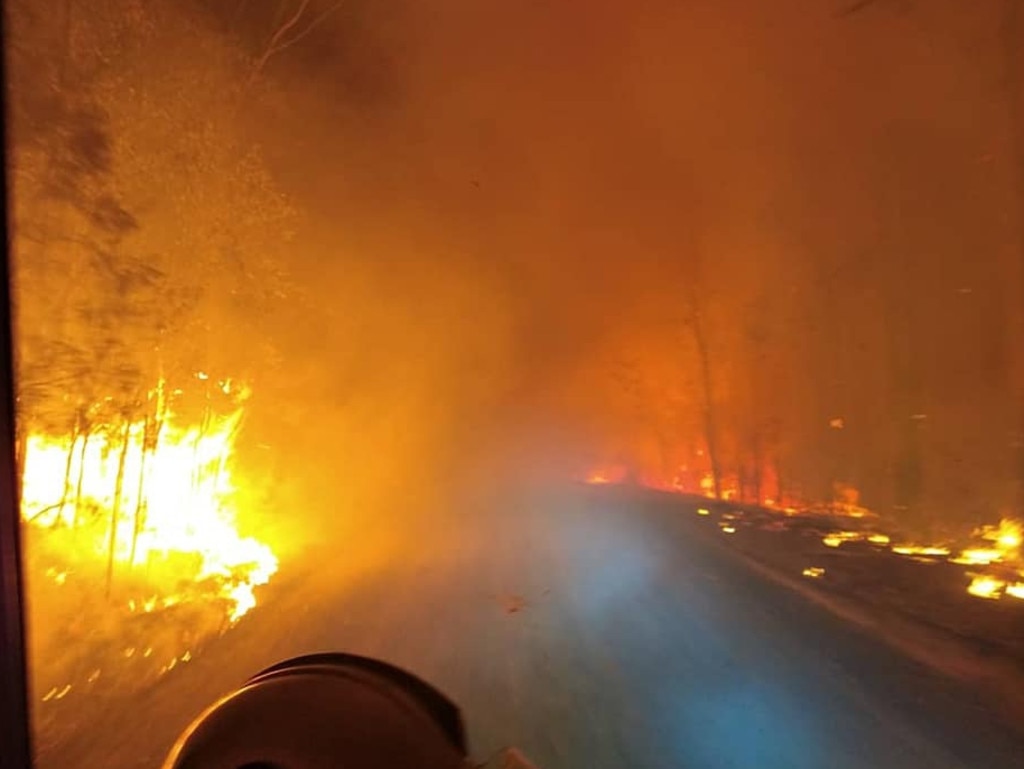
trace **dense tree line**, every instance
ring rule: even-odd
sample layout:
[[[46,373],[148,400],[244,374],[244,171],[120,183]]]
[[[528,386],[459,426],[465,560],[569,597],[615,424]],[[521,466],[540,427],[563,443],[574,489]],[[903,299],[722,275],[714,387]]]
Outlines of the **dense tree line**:
[[[87,4],[66,0],[49,9],[17,1],[10,8],[14,214],[14,266],[19,335],[20,411],[25,424],[72,423],[97,409],[129,414],[136,412],[157,380],[185,381],[199,370],[221,370],[245,378],[266,361],[264,330],[289,289],[282,266],[295,215],[241,129],[241,102],[250,62],[216,34],[196,22],[180,6],[115,0]]]
[[[110,555],[113,559],[115,521],[134,513],[137,535],[145,500],[129,492],[123,470],[130,440],[140,440],[145,452],[156,447],[169,413],[185,424],[206,425],[237,408],[249,390],[238,383],[253,382],[281,364],[273,330],[296,293],[284,267],[296,213],[273,181],[259,150],[244,134],[244,120],[252,101],[251,58],[184,4],[107,0],[95,4],[64,0],[50,7],[26,2],[9,3],[13,218],[13,269],[17,343],[19,460],[24,461],[28,436],[34,432],[64,441],[69,453],[63,491],[54,488],[53,504],[32,515],[51,514],[56,525],[65,506],[81,504],[82,479],[71,477],[75,457],[84,458],[90,440],[100,440],[120,457],[110,516]]]

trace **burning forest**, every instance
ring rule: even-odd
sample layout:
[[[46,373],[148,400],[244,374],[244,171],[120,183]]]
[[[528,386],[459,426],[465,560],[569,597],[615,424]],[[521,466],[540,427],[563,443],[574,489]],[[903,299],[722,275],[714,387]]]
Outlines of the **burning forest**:
[[[260,160],[238,137],[230,107],[212,112],[214,94],[243,74],[229,52],[208,36],[195,37],[216,68],[148,70],[153,42],[178,63],[194,22],[171,8],[149,11],[114,1],[80,15],[76,3],[65,3],[63,21],[18,3],[12,12],[13,126],[13,270],[18,333],[18,460],[30,595],[33,698],[41,725],[61,718],[52,707],[105,691],[133,691],[148,685],[241,621],[280,567],[277,544],[253,527],[259,515],[253,468],[240,467],[236,450],[251,404],[254,367],[264,370],[272,356],[266,339],[248,335],[274,319],[289,285],[273,254],[284,246],[291,210]],[[245,211],[225,217],[222,200],[244,202]],[[175,99],[175,123],[153,105]],[[258,254],[238,263],[242,250]],[[156,23],[170,25],[154,38]]]
[[[154,411],[135,421],[125,420],[122,425],[83,425],[80,421],[69,437],[27,433],[23,440],[22,515],[36,529],[54,561],[45,568],[59,585],[78,578],[77,570],[94,576],[97,563],[106,563],[105,590],[107,596],[121,592],[115,583],[121,578],[147,586],[142,594],[127,600],[130,612],[172,606],[187,596],[177,592],[182,585],[201,585],[211,598],[222,601],[227,620],[235,622],[257,603],[252,589],[267,582],[277,569],[277,560],[267,544],[238,534],[230,456],[242,416],[243,393],[232,397],[230,381],[221,382],[217,387],[236,411],[220,416],[208,405],[199,424],[183,426],[167,402],[184,391],[167,392],[165,381],[150,393]],[[201,382],[210,378],[203,373],[197,377]]]
[[[675,548],[721,544],[810,590],[902,610],[958,633],[1003,634],[1024,616],[1024,116],[1024,17],[1001,0],[839,3],[606,3],[583,12],[571,4],[173,0],[61,0],[8,2],[11,257],[17,369],[17,455],[26,556],[34,715],[44,754],[81,733],[86,704],[180,688],[174,707],[188,710],[198,659],[264,664],[260,653],[331,648],[341,639],[403,651],[403,631],[348,623],[347,613],[431,589],[443,615],[439,573],[470,551],[471,536],[503,543],[547,540],[517,527],[570,524],[504,512],[516,494],[621,501],[666,499],[676,524],[709,537],[671,540]],[[614,531],[659,553],[657,564],[610,536],[602,565],[619,563],[638,584],[674,560],[630,521]],[[357,576],[374,589],[345,605]],[[395,583],[373,584],[369,563]]]

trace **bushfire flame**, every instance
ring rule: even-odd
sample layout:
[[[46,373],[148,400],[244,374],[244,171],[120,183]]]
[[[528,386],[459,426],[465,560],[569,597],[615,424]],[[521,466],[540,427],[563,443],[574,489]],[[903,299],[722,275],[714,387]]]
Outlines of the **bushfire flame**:
[[[892,551],[896,554],[917,557],[931,558],[946,557],[950,555],[951,551],[948,547],[937,545],[925,545],[903,544],[892,547]]]
[[[1000,591],[1004,588],[1004,583],[996,578],[984,575],[980,575],[973,578],[967,588],[967,592],[977,597],[988,599],[999,599]]]
[[[993,600],[1008,596],[1017,599],[1024,598],[1024,521],[1004,517],[998,524],[985,526],[975,531],[972,546],[957,550],[947,543],[918,543],[893,540],[890,534],[877,530],[881,525],[850,529],[837,529],[826,532],[820,541],[828,548],[839,548],[847,543],[864,542],[880,550],[917,559],[933,561],[940,560],[966,566],[987,567],[992,573],[968,573],[971,580],[965,591],[972,596]],[[858,505],[858,495],[843,487],[837,499],[827,506],[828,513],[836,520],[844,518],[881,522],[878,515]],[[695,488],[685,488],[678,474],[672,485],[656,483],[645,477],[641,484],[649,487],[714,497],[714,480],[710,472],[704,472]],[[787,517],[821,511],[820,507],[797,507],[768,498],[763,500],[765,508]],[[617,482],[622,477],[605,467],[591,471],[586,482],[596,484]],[[718,526],[725,535],[737,532],[730,515],[725,515]],[[825,573],[821,567],[809,567],[802,572],[805,577],[819,578]],[[731,480],[723,483],[722,499],[733,497]],[[695,512],[700,516],[710,516],[710,509],[700,506]]]
[[[964,549],[952,560],[957,563],[972,565],[984,565],[1019,560],[1024,524],[1020,521],[1004,518],[996,525],[983,527],[974,533],[988,544],[984,546]]]
[[[277,558],[267,544],[239,534],[233,500],[235,490],[229,461],[242,415],[241,408],[225,418],[208,417],[205,425],[180,426],[168,414],[157,432],[144,422],[129,423],[116,430],[64,438],[37,433],[27,436],[22,483],[22,516],[32,526],[76,529],[75,557],[107,559],[121,570],[146,566],[159,559],[175,557],[191,567],[181,576],[215,584],[228,605],[228,619],[234,623],[257,604],[253,588],[268,582],[278,568]],[[172,585],[160,603],[175,602]]]

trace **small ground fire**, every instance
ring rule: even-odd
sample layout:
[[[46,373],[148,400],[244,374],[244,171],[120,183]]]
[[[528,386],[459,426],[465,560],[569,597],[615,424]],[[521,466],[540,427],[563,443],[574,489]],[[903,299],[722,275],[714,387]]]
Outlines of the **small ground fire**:
[[[985,525],[973,531],[969,541],[958,544],[953,542],[922,543],[912,542],[887,531],[887,523],[873,512],[848,501],[814,505],[804,502],[795,507],[788,502],[783,508],[764,499],[758,506],[753,499],[745,502],[780,516],[807,515],[826,510],[836,525],[847,521],[848,528],[834,528],[821,536],[821,542],[826,548],[836,549],[852,543],[861,543],[905,557],[929,560],[940,559],[971,568],[964,573],[969,580],[965,589],[970,596],[990,600],[998,600],[1005,597],[1024,599],[1024,561],[1020,550],[1024,539],[1024,523],[1016,519],[1004,517],[996,524]],[[627,483],[633,476],[622,467],[601,466],[583,474],[584,483],[595,485]],[[701,483],[699,489],[688,489],[676,483],[666,483],[641,477],[638,485],[662,491],[694,494],[713,500],[712,483]],[[726,514],[719,526],[724,534],[736,533],[735,515]],[[744,500],[736,498],[736,489],[725,483],[721,500],[742,504]],[[803,570],[803,576],[819,579],[826,571],[820,567],[812,566]],[[697,510],[698,515],[709,516],[709,509],[702,507]]]

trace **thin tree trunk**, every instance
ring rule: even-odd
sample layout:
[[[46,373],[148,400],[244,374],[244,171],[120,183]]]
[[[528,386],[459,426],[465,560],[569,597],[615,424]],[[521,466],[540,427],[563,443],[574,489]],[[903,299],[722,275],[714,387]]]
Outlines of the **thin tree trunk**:
[[[145,485],[145,478],[147,462],[147,457],[149,453],[150,435],[153,419],[147,415],[144,425],[142,445],[134,514],[132,537],[129,559],[129,569],[133,568],[135,563],[139,536],[144,525]]]
[[[671,467],[670,453],[668,443],[663,430],[655,428],[655,437],[658,455],[658,480],[662,485],[671,487],[673,479],[673,471]]]
[[[750,489],[750,476],[748,463],[741,458],[738,464],[737,472],[738,490],[738,497],[741,502],[750,502],[751,498],[749,493]]]
[[[698,354],[704,403],[704,424],[705,438],[713,481],[714,497],[720,500],[722,496],[721,477],[721,470],[718,452],[716,418],[714,406],[712,376],[707,343],[699,311],[694,306],[690,324]]]
[[[85,472],[85,466],[87,446],[92,432],[87,428],[82,432],[79,453],[78,474],[76,483],[74,503],[74,511],[72,524],[73,528],[77,527],[78,519],[78,512],[80,508],[82,500],[82,494]]]
[[[20,488],[24,480],[24,476],[28,443],[28,431],[24,424],[24,419],[18,419],[16,430],[17,435],[16,442],[16,464],[17,480],[19,487],[19,496],[20,494]]]
[[[753,480],[755,500],[756,505],[762,505],[764,500],[763,477],[763,470],[762,465],[763,461],[762,442],[759,432],[755,432],[752,443],[753,445]]]
[[[62,493],[57,513],[53,526],[56,528],[60,523],[63,517],[69,498],[71,491],[71,478],[73,466],[73,461],[80,432],[80,421],[77,415],[72,433],[72,440],[68,447],[63,478]]]
[[[151,428],[148,437],[148,443],[144,442],[144,451],[148,451],[151,454],[155,454],[158,449],[161,431],[165,421],[167,411],[163,377],[161,377],[157,392],[157,402]],[[143,524],[144,522],[145,508],[143,511]],[[148,573],[149,565],[147,560],[147,575]],[[143,498],[143,504],[147,503]]]
[[[254,65],[250,77],[250,82],[259,76],[269,60],[283,48],[282,42],[288,34],[299,22],[311,0],[299,0],[298,6],[289,18],[279,21],[275,18],[275,31]],[[277,15],[280,16],[286,4],[282,2],[278,8]]]
[[[106,579],[106,596],[110,598],[112,586],[118,521],[121,510],[121,502],[123,490],[126,460],[130,443],[130,433],[131,421],[126,418],[118,464],[118,469],[116,477],[114,497],[111,509],[110,532],[108,547],[108,559]]]

